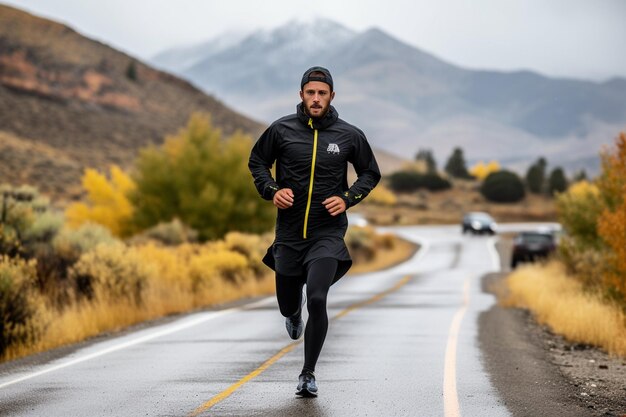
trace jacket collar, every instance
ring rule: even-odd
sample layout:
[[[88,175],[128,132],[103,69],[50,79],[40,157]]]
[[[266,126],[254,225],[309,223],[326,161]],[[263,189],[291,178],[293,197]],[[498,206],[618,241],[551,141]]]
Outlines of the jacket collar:
[[[338,120],[338,113],[335,108],[331,105],[328,110],[324,117],[320,118],[310,118],[305,112],[303,103],[299,103],[297,106],[297,117],[304,125],[309,126],[309,120],[312,119],[312,126],[314,129],[318,129],[322,130],[328,128]]]

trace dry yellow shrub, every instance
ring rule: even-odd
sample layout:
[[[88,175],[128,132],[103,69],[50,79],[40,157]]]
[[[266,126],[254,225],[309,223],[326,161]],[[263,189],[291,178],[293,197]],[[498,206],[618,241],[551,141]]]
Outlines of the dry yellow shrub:
[[[38,317],[38,313],[40,301],[35,291],[36,271],[36,262],[19,259],[13,259],[3,255],[0,259],[0,320],[0,357],[5,356],[8,349],[17,344],[32,343],[37,339],[43,326]]]
[[[94,249],[82,255],[78,261],[70,270],[69,275],[78,285],[83,293],[89,297],[99,300],[107,300],[112,302],[123,301],[129,301],[138,305],[142,304],[144,290],[154,278],[156,270],[153,263],[143,262],[142,258],[135,248],[128,248],[122,243],[114,245],[99,245]]]
[[[203,250],[195,257],[191,259],[190,270],[190,275],[195,287],[200,286],[206,286],[213,287],[221,277],[229,282],[234,283],[244,282],[248,271],[248,261],[244,255],[236,252],[225,250],[208,250]]]
[[[154,243],[150,243],[136,247],[135,250],[142,262],[154,265],[155,269],[155,279],[161,281],[166,285],[176,286],[181,288],[190,289],[189,270],[189,262],[193,254],[190,249],[192,245],[182,245],[178,247],[167,247],[159,246]]]
[[[397,202],[397,198],[395,194],[390,190],[382,184],[378,184],[370,193],[365,201],[368,203],[381,204],[379,205],[394,206]]]
[[[598,295],[584,291],[582,284],[577,280],[567,275],[564,266],[556,261],[545,265],[532,264],[520,267],[507,278],[508,296],[502,301],[505,305],[530,309],[540,323],[548,325],[554,332],[562,335],[571,341],[599,346],[611,353],[626,356],[626,318],[622,310],[616,305],[607,303]]]

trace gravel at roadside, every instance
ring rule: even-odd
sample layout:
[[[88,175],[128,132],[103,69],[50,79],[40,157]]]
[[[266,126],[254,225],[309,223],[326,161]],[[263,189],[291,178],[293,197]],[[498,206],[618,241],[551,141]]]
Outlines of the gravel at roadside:
[[[626,416],[626,358],[612,357],[599,349],[588,345],[574,344],[568,342],[562,337],[553,333],[545,326],[537,325],[531,314],[527,312],[527,326],[528,331],[536,332],[542,348],[546,350],[553,363],[558,366],[565,379],[571,388],[571,392],[575,399],[584,403],[590,412],[589,416]]]
[[[493,383],[504,399],[513,416],[548,416],[565,415],[569,417],[626,416],[626,358],[615,358],[594,347],[569,343],[560,336],[554,334],[545,326],[539,325],[528,311],[514,308],[504,308],[496,305],[481,315],[479,322],[479,342],[484,355],[483,360]],[[483,291],[492,292],[495,287],[502,284],[506,274],[491,274],[483,278]]]

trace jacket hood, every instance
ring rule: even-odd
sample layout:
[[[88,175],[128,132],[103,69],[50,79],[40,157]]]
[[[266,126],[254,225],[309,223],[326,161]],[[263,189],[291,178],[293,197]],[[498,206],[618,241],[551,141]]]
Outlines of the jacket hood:
[[[313,128],[322,130],[330,126],[335,123],[338,119],[338,113],[334,107],[330,105],[329,109],[325,115],[321,118],[311,118],[304,110],[304,105],[302,102],[297,105],[297,116],[300,121],[307,126],[309,125],[309,120],[312,119],[313,123]]]

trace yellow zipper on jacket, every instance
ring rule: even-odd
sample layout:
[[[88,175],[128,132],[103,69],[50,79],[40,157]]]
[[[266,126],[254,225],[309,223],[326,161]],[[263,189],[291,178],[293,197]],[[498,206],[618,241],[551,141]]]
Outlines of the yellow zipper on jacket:
[[[306,239],[307,237],[307,230],[309,213],[311,204],[313,188],[316,158],[317,145],[318,137],[318,130],[313,127],[313,121],[310,117],[308,125],[314,132],[313,152],[312,157],[311,169],[309,189],[304,221],[303,238]]]

